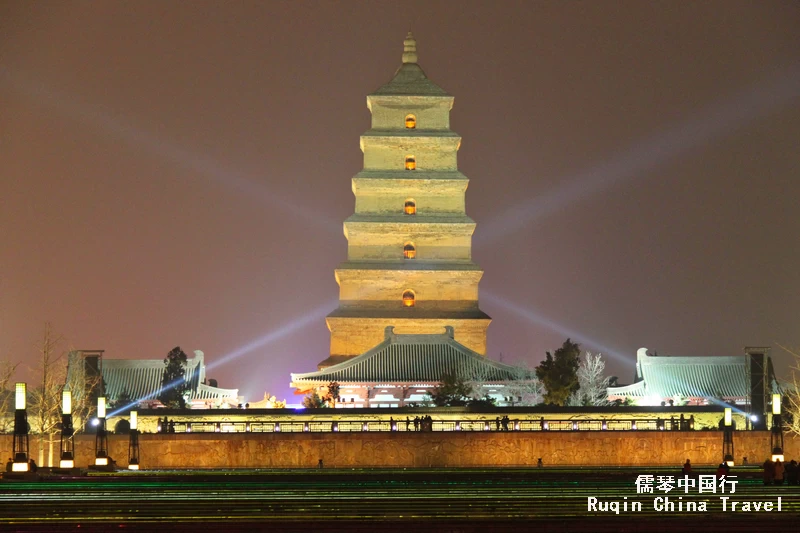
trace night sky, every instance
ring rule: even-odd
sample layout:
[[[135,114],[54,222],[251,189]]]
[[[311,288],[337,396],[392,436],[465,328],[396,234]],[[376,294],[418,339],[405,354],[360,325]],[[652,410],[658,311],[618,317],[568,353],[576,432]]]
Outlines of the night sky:
[[[417,39],[421,66],[433,81],[455,96],[451,125],[463,137],[458,166],[470,179],[466,211],[477,223],[472,257],[484,270],[480,305],[491,317],[488,356],[510,363],[537,363],[568,336],[607,356],[609,371],[626,383],[632,381],[636,349],[645,346],[664,355],[740,355],[745,345],[800,345],[800,212],[800,2],[298,2],[283,2],[5,2],[0,9],[0,358],[33,365],[45,320],[66,339],[61,348],[104,349],[107,358],[163,358],[173,346],[205,351],[208,376],[256,401],[267,391],[292,402],[288,374],[314,370],[330,349],[324,315],[335,308],[338,293],[333,271],[347,256],[341,222],[355,209],[349,179],[363,167],[358,138],[370,125],[365,96],[389,80],[400,65],[403,39],[410,27]],[[787,372],[791,358],[772,348],[778,373]]]

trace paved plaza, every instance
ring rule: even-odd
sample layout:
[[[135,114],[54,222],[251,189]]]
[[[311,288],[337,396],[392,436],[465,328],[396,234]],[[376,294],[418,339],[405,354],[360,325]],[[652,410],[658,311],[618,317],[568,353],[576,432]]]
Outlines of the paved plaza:
[[[779,531],[796,527],[800,505],[800,486],[763,486],[758,468],[740,468],[730,472],[736,481],[733,494],[730,483],[722,490],[699,492],[698,487],[679,487],[680,469],[647,468],[567,469],[545,467],[532,469],[296,470],[270,471],[181,471],[94,473],[78,477],[43,476],[39,479],[4,480],[0,486],[1,529],[15,531],[186,531],[213,530],[223,531],[380,530],[451,531],[455,532],[524,530],[529,529],[575,531],[757,531],[769,527]],[[653,475],[652,493],[637,494],[636,479],[641,475]],[[759,503],[760,511],[741,511],[744,501]],[[698,469],[693,478],[714,473],[711,469]],[[697,509],[705,501],[706,510],[689,510],[692,502]],[[773,502],[773,511],[763,510],[766,502]],[[674,488],[666,493],[669,479],[672,475]],[[598,499],[594,510],[590,510],[590,498]],[[729,498],[723,511],[722,497]]]

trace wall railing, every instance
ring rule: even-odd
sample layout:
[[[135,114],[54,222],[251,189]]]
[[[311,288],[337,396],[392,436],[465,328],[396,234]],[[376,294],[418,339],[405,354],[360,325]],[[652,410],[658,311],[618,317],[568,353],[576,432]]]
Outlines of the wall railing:
[[[287,421],[215,422],[198,422],[174,420],[159,425],[159,433],[319,433],[352,432],[500,432],[507,431],[530,432],[597,431],[691,431],[695,429],[693,419],[622,419],[592,420],[514,419],[502,418],[479,420],[440,420],[410,419],[385,420],[309,421],[291,420]]]

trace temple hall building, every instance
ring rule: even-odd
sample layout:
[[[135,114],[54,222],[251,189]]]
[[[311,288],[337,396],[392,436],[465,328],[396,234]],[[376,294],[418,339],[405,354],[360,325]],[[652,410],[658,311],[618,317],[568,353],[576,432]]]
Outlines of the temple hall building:
[[[74,395],[88,393],[94,396],[104,395],[109,403],[113,404],[125,396],[137,402],[143,407],[159,407],[160,403],[157,399],[162,389],[162,379],[165,367],[164,359],[116,359],[104,358],[104,350],[76,350],[68,354],[67,383],[71,384]],[[187,404],[193,408],[204,408],[235,407],[241,402],[237,389],[225,389],[217,387],[217,382],[206,378],[205,358],[203,351],[195,350],[194,357],[187,358],[184,377],[188,386],[187,395]],[[96,387],[100,383],[99,376],[102,376],[102,386]]]
[[[781,391],[776,379],[768,347],[746,347],[742,356],[668,356],[652,354],[645,348],[638,349],[634,383],[627,385],[608,387],[609,400],[632,399],[636,404],[656,406],[673,403],[679,405],[706,405],[716,403],[736,406],[743,412],[755,416],[755,426],[759,427],[766,419],[765,415],[769,412],[773,394]]]
[[[422,394],[417,392],[435,386],[444,371],[454,371],[455,363],[484,375],[508,372],[511,367],[486,360],[486,337],[491,318],[479,308],[478,287],[484,271],[472,261],[472,236],[477,224],[466,214],[465,195],[469,180],[458,168],[457,155],[462,138],[450,129],[450,111],[455,99],[427,77],[418,63],[416,42],[411,33],[405,39],[401,65],[391,80],[366,97],[371,116],[371,128],[360,137],[364,168],[351,179],[356,211],[343,224],[348,247],[347,260],[334,271],[339,288],[339,306],[325,319],[331,335],[329,357],[318,364],[318,372],[291,375],[292,386],[301,394],[336,380],[354,403],[403,405]]]

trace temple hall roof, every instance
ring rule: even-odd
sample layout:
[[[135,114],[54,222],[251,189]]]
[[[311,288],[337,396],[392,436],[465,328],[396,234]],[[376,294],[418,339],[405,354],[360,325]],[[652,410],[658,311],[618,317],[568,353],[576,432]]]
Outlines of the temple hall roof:
[[[105,394],[110,399],[115,399],[125,392],[133,399],[155,399],[161,393],[162,378],[165,367],[163,359],[136,360],[132,359],[102,359],[102,373],[105,384]],[[204,355],[202,351],[196,349],[194,358],[188,358],[184,376],[190,391],[190,400],[213,400],[238,397],[238,389],[223,389],[203,384],[205,377]],[[71,358],[68,372],[79,371],[81,358]]]
[[[750,395],[750,388],[746,356],[662,356],[648,355],[646,347],[637,350],[636,379],[633,384],[619,387],[608,387],[608,395],[613,396],[644,397],[649,396],[666,398],[678,395],[685,397],[711,397],[742,398]]]
[[[385,340],[373,348],[358,356],[316,372],[291,375],[292,386],[298,387],[333,382],[344,383],[438,383],[446,372],[456,372],[468,381],[499,382],[520,379],[519,371],[514,367],[490,360],[453,340],[453,328],[448,326],[445,334],[420,334],[398,335],[393,333],[393,326],[388,326]]]

